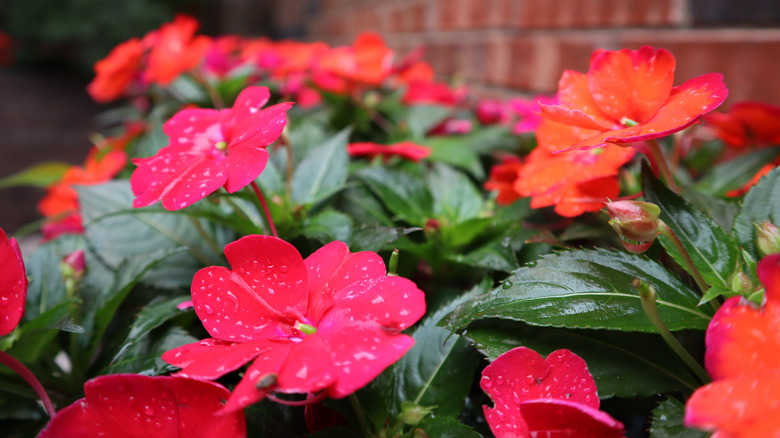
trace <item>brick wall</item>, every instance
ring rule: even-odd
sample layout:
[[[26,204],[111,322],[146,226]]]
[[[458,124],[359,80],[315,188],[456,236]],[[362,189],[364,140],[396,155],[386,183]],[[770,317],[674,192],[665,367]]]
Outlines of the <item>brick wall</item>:
[[[336,45],[350,43],[359,32],[369,30],[377,31],[384,35],[389,46],[403,54],[420,45],[427,47],[426,58],[440,76],[461,79],[483,94],[554,92],[563,69],[587,70],[590,53],[595,49],[637,48],[645,44],[668,48],[677,57],[677,83],[705,73],[723,72],[730,90],[730,101],[753,99],[780,104],[780,2],[771,0],[383,0],[275,0],[271,9],[277,37],[324,41]]]

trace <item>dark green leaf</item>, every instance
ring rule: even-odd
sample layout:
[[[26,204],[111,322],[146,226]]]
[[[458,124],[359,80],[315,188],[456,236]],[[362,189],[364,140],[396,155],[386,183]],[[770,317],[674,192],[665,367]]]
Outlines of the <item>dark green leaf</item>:
[[[482,180],[486,177],[478,155],[476,151],[468,140],[462,136],[440,136],[438,137],[430,137],[426,139],[421,143],[428,147],[432,148],[431,154],[428,158],[430,161],[443,163],[458,167],[467,171],[476,179]]]
[[[436,105],[413,105],[408,108],[407,122],[410,134],[415,139],[422,139],[427,132],[447,118],[452,113],[452,109],[448,107]]]
[[[369,167],[360,171],[357,175],[384,204],[394,214],[411,225],[418,226],[424,226],[426,222],[432,215],[433,199],[421,176],[395,169],[388,169],[384,167]]]
[[[772,161],[780,152],[780,148],[775,147],[771,148],[764,148],[729,160],[713,167],[695,186],[695,190],[717,196],[724,196],[727,191],[739,188],[748,182],[758,171],[762,166]]]
[[[481,438],[481,435],[470,427],[460,422],[455,418],[443,417],[425,419],[419,426],[425,433],[428,437],[447,438]]]
[[[318,240],[323,243],[327,243],[336,240],[345,242],[349,240],[352,230],[352,220],[345,214],[332,210],[326,210],[312,217],[307,218],[303,221],[302,234],[308,238]]]
[[[682,193],[683,198],[689,202],[694,206],[711,217],[727,233],[731,232],[739,208],[736,203],[718,198],[699,191],[684,189]]]
[[[755,240],[757,235],[755,226],[767,221],[776,225],[780,225],[780,169],[776,168],[760,179],[756,185],[745,195],[740,212],[735,222],[734,232],[741,247],[749,252],[755,259],[759,259]]]
[[[190,296],[180,296],[175,298],[165,299],[156,299],[151,302],[140,311],[137,316],[131,327],[128,335],[120,349],[116,354],[112,362],[122,357],[126,350],[143,338],[151,331],[158,327],[171,318],[175,317],[182,312],[176,307],[183,302],[190,299]]]
[[[58,239],[38,246],[33,253],[26,257],[24,261],[29,281],[27,296],[27,304],[25,309],[24,320],[30,320],[66,299],[65,284],[60,269],[60,265],[65,256],[83,246],[83,239],[76,236],[63,236]]]
[[[478,268],[485,268],[505,272],[512,272],[518,268],[518,264],[517,259],[511,245],[511,236],[496,238],[482,246],[465,254],[449,254],[448,259],[455,262]]]
[[[199,341],[178,326],[170,326],[157,338],[145,337],[128,347],[117,360],[112,362],[110,366],[100,372],[103,374],[132,373],[148,375],[158,375],[174,368],[161,359],[162,353],[187,344]]]
[[[685,405],[676,399],[669,399],[659,404],[659,405],[653,412],[652,423],[650,429],[650,438],[704,438],[710,435],[706,432],[689,429],[684,426]]]
[[[463,328],[475,320],[486,318],[498,318],[522,321],[535,325],[580,328],[601,328],[627,331],[656,332],[655,328],[643,312],[639,295],[632,285],[633,278],[639,278],[654,286],[658,294],[657,304],[658,312],[670,331],[689,328],[706,329],[711,316],[710,309],[697,307],[699,300],[698,294],[659,264],[642,256],[626,253],[597,249],[563,252],[545,256],[533,266],[520,268],[487,296],[463,306],[449,318],[449,326],[454,329]]]
[[[436,163],[426,176],[429,190],[433,198],[433,211],[436,218],[450,224],[460,223],[466,220],[476,218],[481,212],[483,205],[483,199],[479,191],[466,175],[453,169],[447,165]]]
[[[655,177],[649,167],[645,165],[642,170],[644,197],[650,202],[657,204],[661,210],[660,218],[673,230],[708,285],[728,287],[730,277],[738,270],[739,256],[739,248],[733,236],[727,233],[711,218],[671,191]],[[664,235],[658,238],[665,248],[679,264],[687,270],[680,253]]]
[[[333,194],[341,188],[346,180],[348,159],[346,147],[350,131],[345,129],[310,151],[301,161],[294,171],[291,184],[291,194],[293,201],[299,204],[311,205],[321,201]]]
[[[386,248],[387,245],[399,238],[415,231],[420,231],[422,228],[395,228],[380,226],[375,226],[363,225],[352,233],[350,240],[350,248],[352,252],[365,251],[369,251],[378,252]]]
[[[584,359],[596,382],[601,399],[612,396],[629,397],[640,395],[650,395],[673,391],[693,391],[699,384],[689,373],[687,368],[658,335],[599,330],[575,330],[556,328],[536,327],[510,321],[484,320],[471,325],[462,335],[476,342],[476,347],[492,361],[504,352],[521,345],[532,349],[545,356],[561,348],[569,349]]]

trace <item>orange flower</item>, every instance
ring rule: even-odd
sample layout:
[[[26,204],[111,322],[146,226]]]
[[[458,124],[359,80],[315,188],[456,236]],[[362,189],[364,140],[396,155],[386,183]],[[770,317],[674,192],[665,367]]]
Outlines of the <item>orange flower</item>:
[[[731,197],[739,197],[745,195],[753,186],[757,184],[760,179],[771,171],[780,164],[780,160],[776,160],[775,162],[766,164],[746,183],[740,188],[731,190],[726,192],[726,196]]]
[[[108,102],[123,96],[133,81],[138,78],[142,67],[142,59],[146,50],[140,39],[133,38],[115,47],[107,57],[97,62],[94,67],[96,76],[87,86],[87,92],[96,102]]]
[[[769,145],[780,144],[780,107],[760,102],[745,101],[733,104],[728,113],[712,112],[704,117],[704,121],[714,130],[716,135],[729,145],[736,148],[742,148],[752,144],[759,145]]]
[[[544,119],[558,123],[543,125],[537,132],[539,144],[557,150],[582,149],[598,147],[611,143],[623,145],[662,137],[681,130],[694,123],[703,115],[715,109],[726,99],[728,92],[723,82],[721,74],[715,73],[706,74],[690,80],[677,87],[673,87],[675,59],[667,50],[645,46],[637,50],[606,51],[601,49],[592,55],[590,68],[587,74],[566,70],[560,80],[558,93],[559,105],[540,105]],[[559,130],[576,130],[585,135],[579,141],[572,143],[559,143]]]
[[[145,80],[165,86],[172,82],[178,75],[194,68],[200,63],[210,46],[210,38],[206,36],[194,36],[199,24],[194,18],[183,15],[177,15],[173,22],[162,25],[159,30],[151,32],[143,39],[152,47],[149,55],[148,64],[144,76]]]
[[[747,302],[741,297],[734,297],[725,302],[713,318],[707,330],[705,364],[714,381],[696,391],[688,401],[686,407],[685,426],[715,431],[713,438],[779,437],[780,419],[776,414],[780,409],[780,319],[780,254],[766,257],[758,265],[759,278],[766,288],[764,305],[758,307]]]
[[[322,55],[317,62],[316,74],[313,78],[317,85],[329,91],[343,93],[355,85],[379,86],[391,73],[394,54],[385,44],[381,36],[376,33],[366,32],[359,35],[352,46],[333,48]]]
[[[508,205],[522,197],[519,193],[515,191],[514,185],[519,177],[523,164],[519,158],[514,156],[509,156],[500,164],[496,165],[491,168],[489,177],[484,186],[486,190],[494,191],[498,191],[496,202],[501,205]]]

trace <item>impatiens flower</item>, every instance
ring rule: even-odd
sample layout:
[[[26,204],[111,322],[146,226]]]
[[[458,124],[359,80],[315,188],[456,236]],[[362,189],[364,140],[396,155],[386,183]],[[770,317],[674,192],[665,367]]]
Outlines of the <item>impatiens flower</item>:
[[[84,384],[85,397],[60,410],[40,433],[39,438],[115,437],[120,438],[145,438],[149,437],[170,438],[188,437],[199,438],[246,437],[246,424],[243,411],[220,415],[214,414],[223,407],[223,401],[229,394],[228,390],[216,383],[173,377],[153,377],[131,374],[117,374],[97,377]]]
[[[542,120],[540,113],[541,109],[540,104],[553,105],[559,104],[556,96],[536,95],[529,99],[517,98],[511,100],[510,105],[518,117],[518,121],[513,127],[513,134],[521,134],[536,131]]]
[[[199,24],[194,18],[183,15],[177,15],[173,22],[164,24],[159,29],[148,34],[144,40],[151,48],[148,58],[148,62],[144,75],[145,81],[154,82],[164,86],[170,84],[176,77],[200,64],[209,48],[210,44],[210,38],[206,36],[194,36]]]
[[[532,198],[531,207],[536,208],[555,206],[555,212],[562,216],[573,217],[588,212],[597,211],[603,208],[605,200],[617,198],[619,194],[618,171],[620,167],[630,161],[635,153],[634,149],[610,145],[602,148],[583,150],[574,150],[561,153],[554,153],[543,147],[538,147],[533,150],[520,170],[514,188],[519,195]]]
[[[128,89],[135,80],[139,79],[143,65],[142,60],[147,49],[140,39],[133,38],[116,46],[107,57],[97,62],[94,67],[96,76],[87,86],[87,92],[96,102],[109,102],[125,95]]]
[[[752,176],[750,180],[741,187],[736,189],[730,190],[726,192],[726,196],[731,197],[737,197],[742,196],[748,192],[754,185],[756,185],[761,178],[766,175],[774,169],[780,164],[780,160],[775,160],[775,162],[767,164],[763,166]]]
[[[780,253],[763,258],[758,265],[758,277],[766,289],[763,306],[756,306],[737,296],[726,301],[714,316],[707,330],[705,341],[706,345],[705,365],[714,382],[698,389],[688,401],[686,406],[685,425],[715,432],[713,438],[780,437],[780,418],[776,415],[780,410],[780,320]]]
[[[595,382],[584,360],[569,350],[562,349],[550,353],[546,359],[534,351],[525,347],[517,347],[501,355],[483,370],[480,386],[494,403],[494,407],[483,406],[487,423],[497,438],[527,438],[541,436],[568,436],[582,438],[607,438],[623,436],[623,424],[598,409],[600,403]]]
[[[745,101],[733,104],[728,113],[713,112],[707,115],[703,119],[707,125],[715,131],[716,135],[729,145],[736,148],[741,148],[751,145],[775,145],[780,144],[780,107],[760,102]]]
[[[514,188],[515,183],[519,177],[523,164],[519,157],[509,156],[500,164],[496,165],[491,168],[489,177],[484,186],[486,190],[497,191],[498,195],[495,201],[501,205],[508,205],[522,197]]]
[[[381,156],[388,159],[394,156],[398,156],[407,160],[418,162],[429,156],[432,152],[430,148],[407,141],[388,145],[383,145],[371,142],[365,142],[351,143],[347,145],[347,151],[350,156],[354,157],[367,156],[371,158]]]
[[[433,104],[447,106],[455,106],[465,98],[467,91],[465,87],[452,88],[447,84],[439,82],[415,81],[409,84],[403,97],[402,102],[407,105],[428,104]]]
[[[372,32],[364,32],[357,36],[352,46],[336,47],[321,55],[316,65],[320,71],[345,79],[351,83],[376,86],[382,83],[392,70],[392,64],[395,56],[393,51],[388,48],[380,35]]]
[[[683,129],[698,121],[701,116],[715,109],[726,99],[728,92],[719,73],[705,74],[674,87],[675,58],[667,50],[644,46],[638,50],[597,51],[592,54],[589,72],[585,74],[569,70],[565,71],[559,83],[558,97],[559,105],[541,105],[542,118],[558,123],[542,125],[537,132],[539,144],[554,150],[564,150],[600,147],[610,142],[623,145],[663,137]],[[574,143],[562,143],[558,131],[579,130],[584,138]]]
[[[28,282],[22,256],[17,241],[13,238],[8,238],[4,230],[0,228],[0,336],[6,335],[15,329],[24,313]]]
[[[292,245],[276,237],[251,235],[225,246],[225,255],[233,270],[215,266],[202,269],[195,274],[191,290],[195,311],[212,338],[180,347],[163,354],[163,360],[182,368],[179,375],[202,380],[215,379],[252,361],[227,403],[225,411],[236,410],[263,399],[271,392],[292,393],[311,393],[323,390],[332,398],[343,398],[367,384],[412,347],[414,340],[400,332],[416,322],[425,312],[424,294],[411,281],[397,276],[387,276],[383,260],[374,252],[351,253],[343,242],[333,242],[323,247],[304,260]]]
[[[203,109],[186,109],[179,112],[163,125],[163,130],[170,140],[169,146],[162,148],[155,156],[132,160],[138,167],[133,173],[130,180],[133,193],[137,196],[132,205],[137,208],[147,206],[161,200],[163,207],[169,210],[177,210],[190,205],[222,187],[232,193],[246,186],[259,176],[265,167],[268,157],[267,147],[279,137],[286,123],[286,112],[293,103],[282,103],[261,110],[270,98],[269,90],[264,87],[252,86],[241,92],[232,108],[223,110]]]
[[[477,104],[475,110],[475,114],[480,123],[484,125],[501,124],[508,124],[512,117],[510,103],[495,99],[482,99]]]

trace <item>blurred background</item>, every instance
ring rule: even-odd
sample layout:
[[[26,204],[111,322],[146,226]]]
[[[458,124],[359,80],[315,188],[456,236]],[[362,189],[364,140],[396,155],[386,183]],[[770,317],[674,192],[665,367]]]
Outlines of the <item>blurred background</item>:
[[[92,77],[92,65],[123,40],[142,35],[183,11],[201,21],[201,33],[209,35],[237,34],[278,39],[320,40],[333,45],[349,45],[360,32],[369,30],[381,33],[389,46],[402,55],[420,46],[425,47],[425,58],[441,78],[465,84],[477,95],[506,98],[518,94],[554,93],[563,69],[587,71],[590,55],[594,49],[637,48],[646,44],[669,49],[677,59],[676,84],[708,72],[723,72],[731,95],[722,109],[739,100],[756,100],[780,105],[780,0],[761,0],[353,0],[0,0],[0,179],[39,161],[57,160],[80,164],[90,146],[89,135],[98,127],[97,115],[111,106],[94,104],[83,89]],[[0,227],[11,232],[39,217],[34,207],[44,190],[28,188],[0,189]]]

